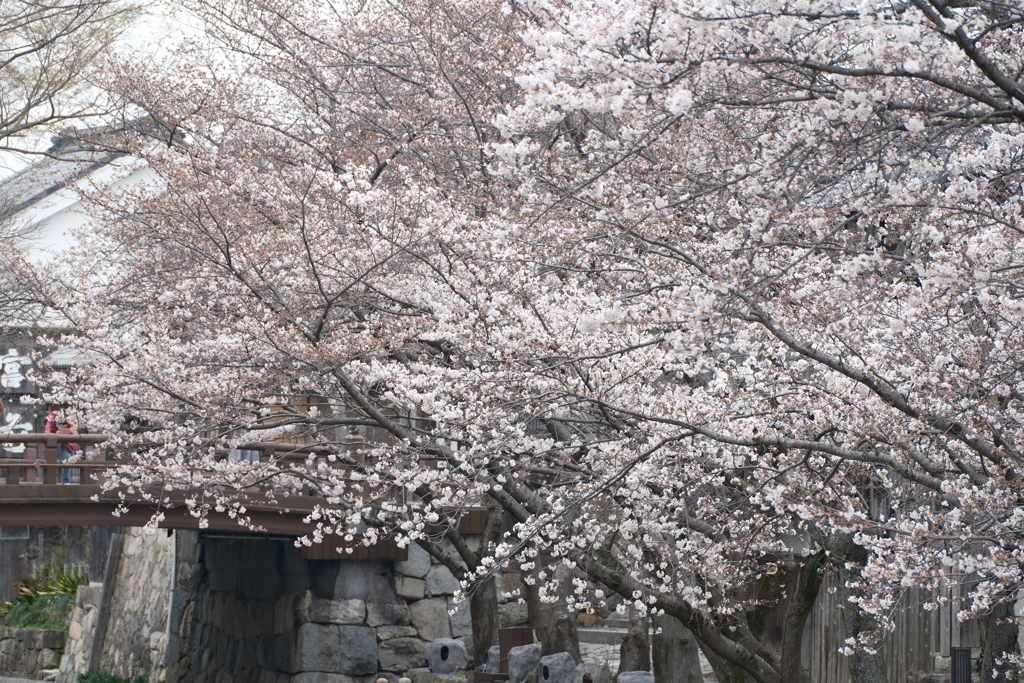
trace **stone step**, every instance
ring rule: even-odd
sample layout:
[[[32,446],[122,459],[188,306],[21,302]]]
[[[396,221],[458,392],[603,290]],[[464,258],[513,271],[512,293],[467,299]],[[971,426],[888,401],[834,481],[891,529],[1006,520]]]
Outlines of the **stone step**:
[[[606,619],[603,625],[608,628],[623,629],[627,629],[629,624],[629,619],[613,616]]]
[[[627,629],[620,629],[604,627],[595,627],[593,628],[577,628],[578,637],[581,643],[586,643],[616,645],[620,644],[627,633]]]
[[[591,627],[577,627],[581,642],[586,642],[606,644],[619,644],[628,632],[628,621],[624,620],[608,619],[603,626]]]

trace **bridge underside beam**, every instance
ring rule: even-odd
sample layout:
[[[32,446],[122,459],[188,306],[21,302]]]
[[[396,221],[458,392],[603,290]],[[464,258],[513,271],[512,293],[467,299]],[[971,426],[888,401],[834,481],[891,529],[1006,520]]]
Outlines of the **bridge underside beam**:
[[[0,526],[145,526],[157,509],[154,504],[139,500],[128,501],[128,510],[115,517],[119,498],[95,485],[20,484],[16,485],[0,485]],[[290,507],[262,506],[256,501],[248,505],[247,516],[256,528],[252,531],[224,512],[209,512],[205,531],[258,536],[270,535],[299,537],[311,533],[315,527],[303,521],[318,503],[325,504],[323,500],[297,496],[281,501]],[[342,559],[405,560],[409,554],[406,548],[399,548],[394,539],[384,538],[368,548],[357,539],[347,544],[335,536],[326,536],[323,543],[302,548],[302,557],[312,560]],[[170,503],[161,510],[164,517],[159,523],[159,528],[198,530],[200,520],[191,515],[179,491],[168,496]],[[459,532],[470,536],[483,533],[487,511],[479,507],[462,511],[458,525]],[[338,547],[352,548],[339,555]]]
[[[134,503],[128,511],[114,517],[115,505],[111,503],[69,503],[33,504],[0,502],[0,522],[5,526],[129,526],[140,527],[149,522],[155,508]],[[303,523],[301,515],[272,512],[252,511],[251,518],[262,530],[250,531],[224,513],[210,513],[206,532],[227,532],[256,538],[267,535],[298,537],[310,531],[309,525]],[[313,560],[408,560],[407,548],[399,548],[392,539],[383,539],[368,547],[357,542],[351,545],[353,551],[342,553],[335,549],[342,544],[327,537],[323,543],[301,548],[303,558]],[[199,520],[189,514],[186,508],[172,508],[163,510],[165,517],[158,526],[164,529],[199,529]]]
[[[33,504],[25,502],[9,503],[0,501],[0,519],[5,526],[63,526],[76,525],[99,526],[143,526],[149,522],[155,511],[154,507],[133,503],[127,511],[115,516],[116,504],[103,502],[78,502]],[[260,529],[254,532],[241,525],[225,513],[211,512],[207,518],[208,522],[207,530],[299,536],[310,532],[310,526],[302,521],[302,515],[250,510],[248,514],[251,521]],[[186,508],[169,508],[162,511],[165,517],[159,524],[159,528],[176,529],[200,529],[199,520],[191,515]]]

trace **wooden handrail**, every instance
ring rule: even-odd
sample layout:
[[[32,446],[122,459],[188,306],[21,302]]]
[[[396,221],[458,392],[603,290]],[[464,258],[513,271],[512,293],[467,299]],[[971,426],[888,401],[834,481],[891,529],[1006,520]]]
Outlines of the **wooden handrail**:
[[[0,443],[47,444],[75,443],[88,444],[96,444],[108,441],[110,437],[104,434],[66,434],[44,433],[0,433]],[[326,455],[331,452],[323,446],[309,446],[280,442],[255,442],[237,447],[242,449],[268,451],[285,451],[289,453]],[[352,443],[364,443],[355,441]]]
[[[29,523],[145,525],[158,505],[165,516],[160,527],[196,529],[200,525],[187,504],[190,493],[186,490],[166,491],[157,484],[149,499],[143,497],[144,491],[139,490],[128,502],[132,508],[126,513],[121,508],[126,502],[119,490],[104,492],[98,482],[103,470],[119,466],[117,461],[97,460],[59,461],[58,445],[63,443],[100,444],[112,438],[104,434],[76,434],[24,433],[20,434],[0,434],[0,444],[26,444],[24,458],[0,457],[0,469],[7,473],[0,487],[0,517],[5,524],[18,525]],[[298,536],[309,533],[311,527],[304,519],[317,506],[328,505],[328,501],[317,496],[306,486],[289,496],[275,494],[272,487],[226,487],[234,490],[248,510],[247,514],[263,532]],[[261,451],[261,459],[272,458],[280,462],[292,463],[310,458],[322,462],[332,451],[325,447],[276,442],[255,442],[238,448]],[[459,520],[460,528],[464,533],[482,533],[487,510],[473,508]],[[226,513],[213,511],[206,520],[210,529],[238,531],[238,521]],[[337,444],[340,451],[352,453],[351,448],[369,444],[359,437],[348,438]],[[80,481],[66,485],[58,483],[62,470],[77,471]],[[405,489],[399,487],[385,493],[388,500],[405,501]],[[312,555],[307,559],[335,559],[333,552],[323,555]],[[389,556],[377,558],[371,554],[361,559],[397,559]],[[423,459],[424,463],[436,466],[436,459]],[[218,455],[227,455],[227,449],[218,449]],[[347,469],[340,461],[332,467]],[[211,483],[203,489],[221,488]],[[129,448],[138,448],[141,444],[131,444]],[[102,451],[93,455],[104,457]]]
[[[55,444],[66,443],[97,444],[107,441],[109,436],[101,434],[65,434],[43,433],[21,433],[17,434],[0,434],[0,443],[21,443],[28,444],[32,443]]]
[[[93,458],[68,461],[59,459],[58,446],[62,444],[94,445],[109,441],[112,436],[105,434],[62,434],[32,433],[0,434],[0,444],[24,444],[25,452],[20,456],[0,457],[0,469],[6,470],[6,478],[1,486],[3,491],[21,483],[32,484],[56,484],[60,469],[82,472],[114,468],[120,463],[106,459],[101,452],[99,461]],[[321,461],[332,452],[327,448],[319,445],[305,445],[283,442],[255,442],[238,446],[242,449],[259,451],[261,460],[273,459],[283,463],[298,463],[312,458]],[[340,445],[342,450],[365,443],[360,437],[344,440]],[[217,448],[216,453],[223,458],[229,454],[230,450]],[[131,448],[145,447],[147,444],[130,444]],[[337,463],[335,467],[345,469],[345,464]],[[83,485],[85,482],[72,485]]]
[[[90,461],[68,462],[70,461],[52,462],[48,462],[40,460],[9,458],[4,458],[0,460],[0,467],[24,467],[47,468],[72,468],[110,469],[119,463],[107,461],[96,462]]]

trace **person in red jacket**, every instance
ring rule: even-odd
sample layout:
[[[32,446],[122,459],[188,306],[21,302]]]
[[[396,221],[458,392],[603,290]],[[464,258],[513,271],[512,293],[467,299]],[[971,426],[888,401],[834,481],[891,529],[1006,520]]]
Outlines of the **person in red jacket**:
[[[77,430],[74,424],[70,423],[63,414],[55,410],[49,411],[47,421],[44,428],[44,433],[59,434],[78,434]],[[78,450],[80,446],[76,443],[58,443],[59,459],[62,463],[72,457]],[[61,484],[71,484],[71,468],[63,468],[61,471]]]

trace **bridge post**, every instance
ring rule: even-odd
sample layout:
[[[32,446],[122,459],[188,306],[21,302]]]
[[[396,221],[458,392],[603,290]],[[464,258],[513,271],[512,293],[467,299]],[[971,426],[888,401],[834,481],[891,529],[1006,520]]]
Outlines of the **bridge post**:
[[[37,460],[43,461],[48,465],[55,465],[58,461],[58,452],[56,443],[48,440],[46,443],[40,442],[36,445],[39,453]],[[49,484],[56,484],[58,480],[58,469],[55,467],[46,467],[43,469],[44,475],[44,483]]]
[[[25,456],[26,465],[22,479],[22,484],[42,484],[41,468],[39,466],[39,444],[37,443],[35,449],[30,448],[28,443],[26,443]],[[36,457],[32,459],[31,453],[35,450]]]

